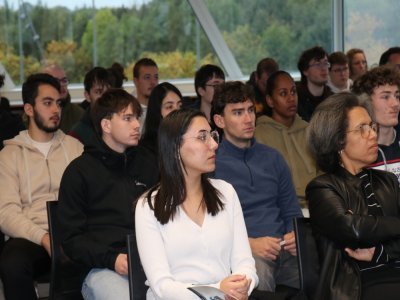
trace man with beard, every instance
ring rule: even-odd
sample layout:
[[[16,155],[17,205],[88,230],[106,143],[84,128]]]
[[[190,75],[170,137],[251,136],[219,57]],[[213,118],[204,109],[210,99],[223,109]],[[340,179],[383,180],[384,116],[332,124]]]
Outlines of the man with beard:
[[[333,93],[327,85],[330,65],[328,61],[328,56],[325,50],[321,47],[317,47],[305,50],[301,55],[298,62],[298,68],[301,74],[301,82],[297,85],[298,101],[298,113],[303,120],[309,122],[316,106]]]
[[[68,79],[63,68],[56,64],[51,64],[43,67],[43,72],[48,74],[54,77],[59,81],[60,85],[60,92],[62,111],[61,119],[60,124],[60,128],[64,133],[68,133],[71,129],[81,118],[84,112],[84,110],[78,105],[71,102],[71,97],[68,90]]]
[[[22,88],[22,96],[24,104],[24,111],[29,119],[28,129],[20,132],[18,136],[4,142],[5,147],[0,153],[0,226],[2,232],[10,238],[6,243],[0,257],[0,275],[3,282],[6,299],[36,299],[34,279],[50,270],[50,257],[51,253],[46,206],[46,202],[57,199],[61,177],[68,164],[82,152],[83,148],[82,144],[74,138],[67,136],[59,129],[61,114],[61,108],[60,85],[57,79],[47,74],[35,74],[28,77]]]

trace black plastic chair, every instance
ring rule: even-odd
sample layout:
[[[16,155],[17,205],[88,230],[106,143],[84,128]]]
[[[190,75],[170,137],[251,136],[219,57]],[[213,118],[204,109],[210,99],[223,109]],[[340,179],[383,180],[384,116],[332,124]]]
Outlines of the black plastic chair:
[[[130,300],[146,300],[146,295],[148,287],[145,285],[146,277],[143,268],[141,264],[136,242],[135,234],[128,234],[127,237],[128,261],[128,265],[129,269],[128,273],[129,281]]]
[[[51,257],[51,268],[50,285],[49,300],[76,300],[83,299],[81,293],[81,289],[85,273],[80,266],[70,260],[63,252],[61,245],[61,240],[58,223],[57,212],[58,201],[49,201],[47,204],[47,209],[52,256]]]
[[[317,245],[313,235],[309,218],[295,218],[293,222],[294,222],[294,229],[296,241],[297,255],[299,269],[300,285],[300,289],[305,296],[309,299],[314,299],[314,295],[318,285],[319,277],[319,261]]]

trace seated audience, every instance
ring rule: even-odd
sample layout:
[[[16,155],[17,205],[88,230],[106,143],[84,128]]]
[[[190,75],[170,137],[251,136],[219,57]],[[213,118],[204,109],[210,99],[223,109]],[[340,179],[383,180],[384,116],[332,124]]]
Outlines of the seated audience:
[[[71,130],[68,134],[76,138],[85,145],[87,145],[92,137],[95,133],[95,129],[90,117],[91,109],[96,102],[102,95],[106,91],[113,85],[113,78],[107,70],[101,67],[95,67],[85,74],[84,83],[84,87],[85,91],[84,93],[86,100],[91,104],[87,108],[84,114],[80,120]]]
[[[121,89],[109,89],[92,106],[91,115],[96,131],[94,137],[85,147],[83,155],[74,160],[65,171],[60,185],[58,214],[62,237],[62,246],[66,255],[75,262],[82,265],[87,272],[82,288],[83,299],[129,299],[127,250],[126,245],[126,235],[134,232],[134,221],[131,210],[133,200],[158,181],[155,163],[146,153],[135,147],[138,143],[140,135],[140,125],[138,119],[141,112],[140,104],[133,96]]]
[[[328,60],[330,64],[329,71],[329,77],[327,85],[328,85],[333,93],[336,93],[344,91],[350,91],[353,82],[349,77],[349,72],[348,59],[346,55],[342,52],[333,52],[328,56]]]
[[[216,91],[212,104],[212,115],[215,126],[223,130],[223,138],[216,155],[216,163],[215,178],[222,179],[232,184],[238,194],[243,211],[251,248],[256,264],[257,273],[260,281],[258,289],[262,291],[275,291],[276,284],[299,288],[298,267],[297,263],[295,237],[293,231],[293,218],[301,217],[302,214],[292,181],[290,171],[282,155],[276,150],[256,142],[254,138],[255,118],[254,96],[251,88],[240,82],[229,82],[220,86]]]
[[[155,87],[150,95],[147,109],[148,113],[144,125],[144,133],[141,139],[140,144],[148,149],[158,157],[157,139],[159,126],[163,118],[165,118],[169,113],[173,111],[181,108],[182,104],[182,95],[180,91],[173,85],[167,82],[163,82]]]
[[[29,119],[28,130],[23,130],[14,139],[4,141],[5,146],[0,154],[0,230],[10,238],[6,243],[0,257],[0,274],[4,287],[5,298],[9,300],[37,299],[34,284],[34,280],[50,270],[50,258],[51,254],[46,205],[47,201],[57,200],[61,177],[68,163],[81,154],[83,146],[80,142],[73,138],[65,135],[59,128],[61,116],[61,107],[60,84],[53,76],[46,74],[35,74],[28,77],[22,86],[22,97],[24,104],[24,111]]]
[[[305,189],[310,180],[314,178],[317,174],[317,169],[314,160],[309,152],[306,142],[306,132],[308,124],[297,115],[297,106],[298,102],[295,82],[288,72],[283,71],[279,71],[272,74],[267,81],[267,102],[272,111],[272,116],[260,116],[256,122],[255,137],[258,142],[271,147],[279,151],[283,156],[290,169],[297,196],[304,207],[306,206],[305,199]]]
[[[225,82],[225,75],[222,69],[215,65],[208,64],[202,66],[196,71],[194,80],[195,90],[198,97],[197,101],[193,103],[186,103],[182,106],[197,109],[203,112],[206,116],[210,123],[211,102],[213,98],[214,92],[215,87]]]
[[[391,47],[382,54],[380,58],[379,64],[380,66],[389,64],[395,67],[400,70],[400,47]]]
[[[373,112],[372,117],[375,122],[379,124],[378,147],[378,155],[376,161],[371,164],[371,167],[392,172],[400,179],[400,127],[398,121],[400,106],[399,95],[400,79],[400,74],[395,68],[388,66],[381,66],[368,71],[355,82],[353,88],[353,92],[363,97],[371,107]]]
[[[378,125],[372,121],[368,112],[353,94],[344,92],[330,97],[319,106],[311,119],[308,140],[312,152],[316,159],[318,165],[326,174],[320,176],[311,181],[306,190],[306,196],[309,202],[310,217],[319,252],[320,272],[315,299],[361,299],[365,300],[388,299],[398,299],[400,292],[400,188],[396,177],[391,173],[367,168],[369,164],[376,160],[378,149],[377,139]]]
[[[356,48],[354,48],[347,51],[346,55],[348,58],[349,65],[350,71],[350,79],[354,81],[368,70],[368,66],[365,54],[363,50]]]
[[[297,84],[298,100],[298,113],[302,119],[308,122],[309,121],[316,106],[333,93],[327,85],[328,79],[328,72],[330,65],[328,61],[328,55],[322,47],[314,47],[304,51],[301,55],[298,62],[298,68],[301,74],[301,81]]]
[[[272,58],[264,58],[258,62],[256,70],[254,74],[254,82],[248,82],[254,89],[255,100],[256,116],[267,115],[271,115],[270,109],[266,102],[266,98],[267,94],[266,85],[267,80],[271,74],[279,70],[279,66],[277,62]]]
[[[248,241],[242,212],[237,194],[231,185],[222,180],[208,179],[206,174],[215,170],[215,152],[218,146],[218,134],[214,131],[210,132],[211,128],[204,114],[196,110],[183,109],[172,112],[161,123],[159,134],[159,144],[161,179],[159,184],[146,193],[137,203],[135,216],[137,244],[140,256],[150,287],[147,294],[147,300],[154,299],[194,300],[200,298],[186,288],[196,285],[211,285],[223,291],[231,299],[245,300],[257,284],[258,280]]]

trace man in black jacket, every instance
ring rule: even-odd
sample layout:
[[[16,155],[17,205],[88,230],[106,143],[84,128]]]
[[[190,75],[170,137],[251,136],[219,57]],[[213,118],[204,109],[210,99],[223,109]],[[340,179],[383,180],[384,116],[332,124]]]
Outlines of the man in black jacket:
[[[127,251],[126,246],[126,235],[134,232],[134,223],[132,209],[134,200],[157,181],[158,175],[155,161],[140,148],[136,147],[140,136],[139,130],[140,126],[138,118],[141,112],[140,104],[133,96],[121,89],[110,89],[100,97],[92,108],[91,115],[97,134],[93,136],[89,144],[85,147],[83,155],[72,162],[65,171],[61,183],[59,198],[59,216],[63,234],[63,248],[66,254],[74,261],[84,266],[88,273],[82,287],[82,293],[85,299],[105,299],[129,299]]]

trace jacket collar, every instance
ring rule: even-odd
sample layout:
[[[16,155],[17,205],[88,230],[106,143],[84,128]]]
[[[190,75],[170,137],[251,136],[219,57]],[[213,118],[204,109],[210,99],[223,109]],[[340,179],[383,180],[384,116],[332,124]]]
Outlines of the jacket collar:
[[[238,147],[227,140],[228,139],[223,138],[221,143],[220,146],[221,151],[223,149],[230,153],[231,154],[236,157],[241,158],[245,155],[254,151],[255,143],[255,138],[252,138],[250,147],[242,148]]]

